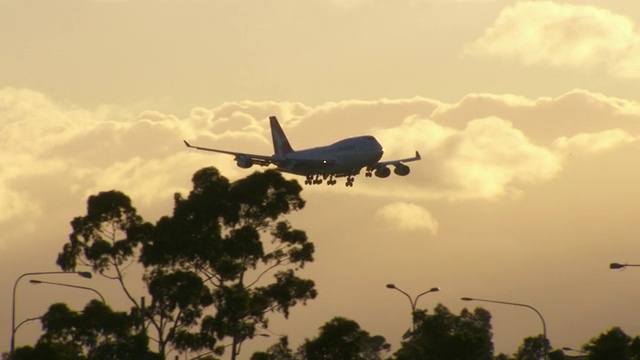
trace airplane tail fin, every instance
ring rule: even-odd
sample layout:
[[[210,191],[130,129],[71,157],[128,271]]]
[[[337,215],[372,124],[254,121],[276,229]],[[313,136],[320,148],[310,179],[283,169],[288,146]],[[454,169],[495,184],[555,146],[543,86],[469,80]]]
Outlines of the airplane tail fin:
[[[293,151],[293,150],[284,132],[275,116],[270,116],[270,124],[275,155],[284,155]]]

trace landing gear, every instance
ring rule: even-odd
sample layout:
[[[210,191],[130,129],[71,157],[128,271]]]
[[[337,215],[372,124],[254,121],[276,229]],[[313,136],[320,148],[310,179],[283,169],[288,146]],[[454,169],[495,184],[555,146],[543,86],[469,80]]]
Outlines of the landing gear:
[[[345,182],[346,187],[353,187],[354,180],[355,180],[353,176],[348,176],[347,179],[346,184]]]
[[[323,175],[317,174],[319,175],[308,175],[306,176],[305,185],[317,185],[322,184],[327,178],[327,185],[334,185],[338,182],[334,179],[334,175]]]
[[[331,174],[332,175],[323,175],[318,174],[318,175],[306,175],[305,185],[317,185],[322,184],[325,179],[328,186],[332,186],[337,184],[337,180],[335,179],[335,175]],[[346,187],[353,187],[354,181],[355,179],[353,175],[349,175],[346,179]]]
[[[323,178],[322,180],[321,175],[315,175],[315,178],[313,175],[309,175],[306,177],[305,184],[308,185],[312,185],[322,184],[323,182]]]
[[[365,174],[365,177],[372,177],[372,173],[373,169],[371,167],[367,167]]]

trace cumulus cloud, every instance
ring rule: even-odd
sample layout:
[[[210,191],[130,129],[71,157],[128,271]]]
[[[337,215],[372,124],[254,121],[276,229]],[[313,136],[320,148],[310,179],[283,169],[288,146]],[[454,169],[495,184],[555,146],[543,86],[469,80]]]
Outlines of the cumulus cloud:
[[[412,147],[420,149],[423,153],[423,164],[411,165],[421,170],[412,173],[414,188],[406,192],[412,196],[423,196],[431,198],[446,198],[451,200],[474,199],[493,199],[512,191],[515,183],[524,183],[545,180],[554,176],[561,168],[560,160],[552,151],[534,143],[508,121],[497,117],[489,117],[469,121],[462,130],[443,126],[429,119],[411,119],[398,128],[384,130],[377,134],[382,141],[393,148],[407,150]]]
[[[542,97],[534,99],[529,99],[508,94],[503,95],[489,94],[469,94],[454,104],[443,104],[427,117],[441,124],[445,124],[459,129],[463,128],[472,120],[491,116],[506,119],[513,123],[515,128],[520,130],[534,142],[545,146],[550,145],[559,137],[576,135],[582,133],[596,133],[620,127],[631,133],[640,133],[640,124],[637,119],[640,112],[640,104],[636,101],[618,98],[595,93],[580,89],[575,89],[556,97]]]
[[[604,66],[611,75],[624,78],[640,78],[640,34],[635,29],[635,25],[630,18],[594,6],[565,4],[549,1],[524,1],[515,4],[503,10],[490,28],[477,40],[465,47],[465,54],[480,56],[492,56],[517,59],[526,65],[537,64],[584,68],[592,68],[599,65]]]
[[[377,211],[375,215],[376,220],[381,221],[387,226],[393,228],[405,231],[426,231],[432,234],[437,234],[439,224],[428,210],[416,204],[403,202],[395,202],[385,206]]]
[[[567,152],[579,152],[590,153],[599,152],[612,149],[622,145],[637,141],[637,137],[629,134],[625,131],[621,129],[613,129],[597,133],[584,133],[569,137],[560,137],[553,143],[558,149]]]
[[[37,92],[21,89],[5,88],[0,90],[0,198],[5,205],[0,211],[0,219],[5,233],[17,236],[47,218],[51,222],[66,223],[82,209],[87,197],[100,191],[115,189],[128,193],[144,214],[162,215],[170,211],[173,193],[189,191],[191,174],[204,166],[217,166],[228,179],[235,180],[261,168],[247,170],[238,168],[230,155],[207,153],[185,148],[182,139],[204,146],[268,155],[272,153],[268,119],[271,114],[279,116],[293,146],[299,149],[327,144],[345,137],[372,133],[385,147],[384,161],[408,157],[418,150],[423,160],[411,163],[411,175],[403,177],[393,175],[387,179],[357,177],[355,188],[318,186],[308,191],[382,197],[405,201],[378,213],[385,219],[393,218],[389,209],[405,214],[403,228],[418,227],[416,219],[429,231],[436,232],[437,224],[426,211],[409,204],[419,198],[441,201],[492,200],[527,190],[526,186],[551,179],[561,174],[565,151],[601,152],[635,141],[640,133],[640,107],[637,102],[576,90],[554,98],[529,99],[513,95],[470,94],[454,105],[423,98],[333,102],[310,107],[300,103],[250,102],[225,103],[213,108],[196,107],[184,118],[154,110],[135,112],[115,107],[82,108],[53,100]]]
[[[452,139],[448,147],[452,151],[445,161],[445,168],[450,175],[451,182],[457,186],[461,195],[469,194],[470,197],[493,198],[503,195],[510,185],[514,182],[525,183],[549,179],[556,175],[562,167],[556,155],[549,150],[533,143],[520,131],[514,128],[511,122],[495,117],[472,120],[465,129]]]

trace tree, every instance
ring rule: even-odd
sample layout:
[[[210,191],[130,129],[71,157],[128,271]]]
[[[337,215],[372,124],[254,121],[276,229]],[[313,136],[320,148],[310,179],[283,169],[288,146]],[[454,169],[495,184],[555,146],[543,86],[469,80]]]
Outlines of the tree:
[[[289,346],[288,336],[282,336],[277,343],[268,348],[266,352],[257,352],[252,355],[251,360],[297,360],[295,355]]]
[[[545,355],[545,348],[549,352],[551,348],[549,341],[542,334],[534,337],[528,337],[523,340],[523,344],[519,348],[515,355],[515,360],[535,360],[544,359]]]
[[[216,343],[227,337],[231,338],[232,360],[236,357],[241,343],[257,335],[258,329],[268,327],[267,313],[276,312],[288,317],[290,308],[300,302],[305,303],[317,295],[313,281],[297,277],[295,272],[313,260],[314,247],[303,231],[292,228],[283,216],[302,209],[305,203],[300,194],[302,188],[295,180],[286,180],[276,171],[268,170],[231,183],[213,167],[198,170],[192,178],[193,188],[187,198],[175,193],[173,215],[163,217],[154,225],[144,221],[125,194],[117,191],[102,192],[89,198],[86,215],[72,220],[73,231],[58,258],[57,264],[64,270],[73,271],[78,266],[90,266],[95,272],[118,282],[132,305],[130,316],[146,328],[154,329],[158,352],[164,359],[168,346],[183,351],[208,350],[218,354],[225,350]],[[125,279],[124,268],[138,261],[144,268],[143,280],[151,297],[149,305],[137,300]],[[264,236],[271,240],[265,247]]]
[[[513,358],[503,353],[499,353],[501,354],[496,355],[494,359],[495,360],[513,360]]]
[[[583,346],[583,348],[588,354],[588,360],[635,360],[640,359],[640,353],[638,353],[638,342],[640,341],[637,337],[633,339],[623,332],[625,331],[618,327],[614,327],[602,334],[601,334],[596,338],[591,339],[589,343]]]
[[[311,340],[307,339],[304,343],[298,350],[298,354],[301,359],[310,360],[377,360],[382,359],[381,353],[389,351],[390,346],[382,336],[372,336],[366,331],[361,329],[357,322],[341,317],[335,317],[320,328],[320,334],[315,338]]]
[[[406,340],[402,342],[401,347],[394,355],[397,360],[421,359],[428,360],[493,360],[493,348],[491,326],[491,316],[489,312],[481,308],[477,308],[472,312],[464,308],[458,316],[452,313],[443,304],[439,304],[435,307],[433,315],[428,315],[426,311],[416,311],[414,314],[417,326],[415,331],[411,332]]]
[[[562,349],[556,349],[548,353],[548,359],[551,360],[563,360],[567,359]]]
[[[132,324],[133,318],[124,312],[115,312],[105,304],[97,300],[93,300],[87,304],[82,312],[75,312],[68,308],[66,304],[60,303],[51,305],[47,312],[41,319],[45,332],[34,347],[23,347],[18,349],[11,360],[52,359],[125,360],[129,359],[158,360],[161,356],[148,351],[148,337]]]

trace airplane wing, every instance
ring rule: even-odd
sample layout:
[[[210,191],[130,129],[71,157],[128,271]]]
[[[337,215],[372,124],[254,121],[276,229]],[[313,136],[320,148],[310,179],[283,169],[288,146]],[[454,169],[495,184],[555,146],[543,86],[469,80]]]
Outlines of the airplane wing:
[[[414,157],[413,157],[396,160],[380,162],[378,162],[372,167],[382,167],[390,165],[397,165],[403,163],[421,160],[421,156],[417,150]]]
[[[273,163],[277,163],[277,159],[272,156],[259,155],[255,154],[242,153],[210,148],[191,145],[190,143],[185,140],[183,141],[187,147],[192,148],[199,150],[221,153],[235,156],[235,159],[240,167],[247,168],[254,164],[263,166],[267,166]]]

